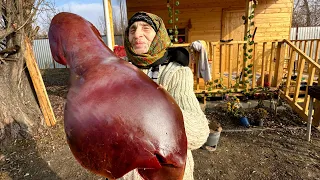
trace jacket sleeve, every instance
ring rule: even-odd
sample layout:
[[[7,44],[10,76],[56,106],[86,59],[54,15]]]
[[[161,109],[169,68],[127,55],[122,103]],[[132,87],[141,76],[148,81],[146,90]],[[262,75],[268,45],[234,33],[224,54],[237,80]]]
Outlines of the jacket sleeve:
[[[186,133],[187,138],[188,142],[188,149],[192,150],[200,148],[206,141],[210,131],[209,130],[208,121],[205,115],[201,109],[200,105],[194,93],[193,88],[193,73],[189,67],[182,67],[173,74],[171,79],[166,86],[166,90],[171,94],[181,109],[183,114]]]

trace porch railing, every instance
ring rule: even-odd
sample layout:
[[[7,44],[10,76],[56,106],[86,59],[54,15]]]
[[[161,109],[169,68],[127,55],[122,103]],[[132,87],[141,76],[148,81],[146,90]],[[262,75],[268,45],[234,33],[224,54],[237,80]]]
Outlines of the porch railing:
[[[198,77],[197,73],[199,53],[195,52],[191,53],[193,58],[189,66],[193,69],[195,85],[194,88],[195,93],[216,93],[222,90],[222,87],[229,89],[238,89],[239,91],[250,88],[263,87],[267,85],[274,89],[280,88],[281,92],[281,97],[286,100],[291,107],[307,122],[307,115],[310,97],[305,95],[308,89],[307,86],[320,84],[320,67],[319,63],[320,40],[304,40],[296,41],[283,40],[279,41],[257,42],[252,46],[252,58],[245,62],[244,59],[243,45],[247,42],[243,41],[225,43],[219,42],[206,42],[209,62],[211,66],[210,72],[212,77],[212,81],[219,80],[220,86],[216,86],[213,89],[209,87],[207,82],[204,82],[203,78]],[[249,83],[247,87],[235,88],[240,79]],[[313,124],[319,127],[320,116],[315,113]],[[249,74],[245,71],[249,64],[253,65]],[[315,101],[315,106],[320,108],[320,102]],[[181,46],[189,46],[187,43]]]
[[[253,57],[244,62],[244,51],[243,47],[246,43],[246,41],[237,41],[235,42],[224,43],[218,42],[206,42],[209,62],[211,66],[211,72],[212,81],[219,80],[224,87],[233,89],[239,80],[245,81],[249,81],[247,88],[263,87],[267,85],[271,87],[278,87],[282,81],[283,73],[283,67],[287,64],[288,58],[285,52],[285,49],[280,47],[283,44],[279,41],[257,42],[251,47],[253,51],[249,54]],[[205,81],[204,83],[203,78],[197,76],[199,53],[195,51],[192,56],[190,66],[194,70],[195,88],[195,92],[198,93],[213,93],[222,89],[218,87],[209,91]],[[251,66],[249,75],[245,70],[250,64]]]
[[[281,94],[282,98],[286,100],[295,111],[307,122],[307,115],[309,108],[310,96],[306,94],[308,94],[308,86],[315,85],[320,85],[320,66],[319,62],[320,44],[320,40],[309,40],[293,42],[287,40],[283,40],[283,45],[287,45],[290,58],[288,64],[287,72],[288,74],[285,80],[285,85]],[[314,110],[313,125],[318,126],[320,125],[320,113],[316,113]],[[320,102],[315,100],[315,109],[320,109]],[[293,76],[295,71],[294,69],[295,65],[297,67],[295,76]],[[306,96],[299,97],[302,93],[303,91]],[[314,53],[310,53],[314,50]],[[309,48],[305,47],[309,46]],[[291,78],[295,77],[295,79]]]

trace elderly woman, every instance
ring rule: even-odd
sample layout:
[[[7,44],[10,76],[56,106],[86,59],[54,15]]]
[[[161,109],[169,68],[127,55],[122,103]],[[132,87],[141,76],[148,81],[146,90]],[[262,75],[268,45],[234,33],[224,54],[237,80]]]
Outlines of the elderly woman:
[[[200,148],[206,141],[209,134],[208,120],[206,118],[193,91],[193,74],[187,63],[183,60],[174,58],[176,58],[174,51],[167,49],[171,46],[171,42],[164,24],[161,18],[153,14],[144,12],[138,12],[129,19],[128,26],[125,33],[125,48],[128,60],[133,64],[139,68],[157,83],[167,90],[180,107],[183,114],[186,133],[188,144],[187,161],[184,176],[184,180],[193,180],[194,163],[191,151],[192,150]],[[120,179],[125,180],[137,180],[142,179],[136,170],[133,170]]]

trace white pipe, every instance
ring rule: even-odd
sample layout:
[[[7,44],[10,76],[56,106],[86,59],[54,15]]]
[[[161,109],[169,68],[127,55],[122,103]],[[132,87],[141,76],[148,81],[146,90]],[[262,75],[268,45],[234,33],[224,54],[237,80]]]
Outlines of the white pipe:
[[[107,45],[111,50],[113,50],[112,43],[111,27],[110,22],[109,12],[110,12],[108,4],[108,0],[103,0],[104,12],[105,21],[106,29]]]

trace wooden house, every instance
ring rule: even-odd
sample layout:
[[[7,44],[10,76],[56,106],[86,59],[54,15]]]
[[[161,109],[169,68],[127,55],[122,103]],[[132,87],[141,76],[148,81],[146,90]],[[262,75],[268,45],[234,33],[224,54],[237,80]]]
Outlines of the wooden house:
[[[242,41],[244,36],[245,27],[243,17],[247,12],[249,3],[245,0],[179,0],[180,4],[176,7],[173,3],[172,7],[177,9],[181,12],[177,15],[179,19],[175,24],[178,26],[179,31],[179,35],[185,39],[185,42],[192,42],[198,40],[202,40],[214,42],[223,39],[232,39],[235,41]],[[256,41],[265,41],[279,39],[288,39],[290,32],[293,7],[293,0],[259,0],[255,10],[255,26],[257,30],[255,38]],[[129,19],[136,11],[144,11],[156,14],[164,20],[167,28],[171,28],[173,24],[169,24],[169,19],[167,4],[167,0],[127,0],[127,12]],[[174,0],[170,0],[171,3]]]
[[[190,43],[199,40],[209,42],[207,48],[210,63],[214,65],[212,72],[213,80],[222,74],[226,73],[233,74],[239,74],[244,66],[243,61],[243,50],[242,46],[246,43],[244,39],[246,32],[250,29],[255,41],[261,44],[254,44],[255,48],[255,60],[256,58],[255,69],[262,75],[261,71],[273,71],[276,65],[265,60],[266,69],[262,69],[263,60],[261,55],[270,60],[275,58],[276,48],[277,44],[271,42],[290,38],[290,33],[293,5],[293,0],[261,0],[257,1],[243,0],[200,0],[196,1],[186,0],[180,0],[178,6],[175,5],[175,0],[160,1],[158,0],[145,0],[131,1],[127,0],[127,13],[129,19],[136,11],[144,11],[154,13],[161,17],[164,21],[167,29],[173,29],[176,24],[179,31],[178,40],[182,39],[184,43]],[[178,9],[179,13],[173,17],[173,23],[169,23],[170,20],[168,8],[168,2],[174,11]],[[242,17],[248,17],[254,10],[254,18],[245,22]],[[220,43],[220,40],[232,40],[230,44]],[[263,42],[269,42],[265,45],[263,53]],[[266,75],[271,72],[265,72]],[[229,84],[233,84],[236,82],[231,82]],[[251,22],[255,23],[250,26]]]
[[[239,79],[243,82],[248,82],[247,85],[242,85],[242,90],[246,90],[267,84],[274,88],[280,88],[280,94],[300,116],[307,120],[310,100],[309,95],[299,98],[301,94],[308,94],[308,86],[316,84],[320,85],[320,66],[315,60],[319,59],[320,55],[320,40],[316,39],[297,41],[289,41],[294,0],[288,0],[180,0],[178,6],[175,6],[175,0],[169,0],[165,1],[157,0],[127,0],[127,13],[129,19],[135,12],[142,11],[153,13],[161,17],[164,21],[167,29],[173,28],[176,24],[179,30],[178,38],[182,39],[184,43],[175,45],[188,47],[193,41],[202,40],[205,42],[211,67],[212,83],[216,80],[222,80],[223,87],[233,90]],[[221,88],[212,89],[208,88],[208,84],[195,74],[195,93],[214,93],[219,92]],[[316,107],[313,124],[320,128],[320,113],[316,113],[320,108],[320,101],[315,101]],[[172,3],[171,8],[180,10],[171,23],[167,3]],[[194,60],[192,66],[196,70],[198,60]],[[249,40],[243,38],[248,35],[249,30],[251,35]],[[230,42],[224,42],[220,40],[233,40]],[[248,47],[244,53],[244,45]],[[249,18],[252,14],[254,10],[254,17]],[[248,49],[250,49],[250,55],[248,55]],[[292,76],[297,77],[292,80]],[[254,41],[251,40],[254,35]],[[304,88],[300,87],[304,84]]]

